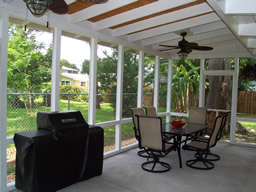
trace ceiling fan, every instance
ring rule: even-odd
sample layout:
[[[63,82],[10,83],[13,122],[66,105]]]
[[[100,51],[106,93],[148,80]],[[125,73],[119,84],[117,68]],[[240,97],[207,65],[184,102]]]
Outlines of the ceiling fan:
[[[26,4],[27,7],[32,14],[36,16],[42,16],[48,9],[57,14],[66,14],[68,11],[68,6],[65,0],[23,0]],[[86,2],[91,2],[97,4],[101,3],[105,3],[109,0],[81,0],[79,1]]]
[[[178,46],[166,45],[160,45],[158,46],[166,47],[166,49],[162,49],[159,51],[164,51],[176,49],[180,49],[180,52],[179,50],[178,54],[181,59],[185,59],[188,55],[188,54],[192,52],[192,50],[207,51],[213,50],[213,48],[212,47],[204,46],[200,46],[196,43],[192,42],[189,42],[185,40],[185,36],[188,34],[186,32],[182,32],[180,35],[183,37],[181,41],[178,42]]]

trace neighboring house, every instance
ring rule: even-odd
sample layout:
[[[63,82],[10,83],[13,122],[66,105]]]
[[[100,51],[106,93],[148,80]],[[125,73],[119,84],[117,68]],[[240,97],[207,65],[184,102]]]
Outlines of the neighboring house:
[[[89,76],[85,74],[78,74],[78,70],[66,67],[62,67],[62,71],[60,77],[60,84],[63,85],[69,85],[79,87],[83,89],[88,92],[89,90]]]

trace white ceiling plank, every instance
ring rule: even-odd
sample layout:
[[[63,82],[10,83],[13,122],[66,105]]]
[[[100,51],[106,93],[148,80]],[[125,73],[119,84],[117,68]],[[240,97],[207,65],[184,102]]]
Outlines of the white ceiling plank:
[[[254,0],[226,0],[225,10],[225,14],[255,14],[256,12],[256,1]]]
[[[147,39],[142,40],[141,43],[144,46],[152,45],[157,43],[164,42],[168,40],[170,40],[180,38],[180,35],[178,35],[174,33],[169,33],[159,36],[154,37]]]
[[[239,26],[239,30],[238,35],[243,36],[256,36],[256,23],[252,24],[240,24]]]
[[[225,28],[227,29],[222,29],[216,30],[209,32],[204,33],[186,37],[187,40],[192,41],[198,41],[202,40],[216,37],[220,36],[229,35],[227,34],[232,34],[229,29]],[[147,39],[141,41],[145,41],[150,42],[150,41],[155,39],[154,43],[151,44],[151,45],[159,43],[164,44],[162,43],[166,44],[170,43],[170,45],[176,43],[180,40],[181,40],[181,36],[179,35],[178,34],[179,39],[176,38],[172,38],[175,39],[176,39],[175,41],[171,41],[172,39],[167,39],[165,39],[169,41],[157,41],[157,38],[161,39],[161,36],[159,36]],[[166,33],[165,35],[167,35]]]
[[[217,37],[203,40],[199,41],[192,41],[199,44],[199,46],[206,46],[217,47],[224,46],[224,45],[236,42],[236,38],[232,35],[227,35],[225,36]],[[158,46],[154,46],[151,48],[163,49],[163,47]],[[168,44],[171,45],[176,45],[174,44]]]
[[[248,47],[251,48],[256,48],[256,39],[250,38],[248,40]]]
[[[213,10],[205,3],[203,3],[198,5],[186,8],[185,9],[172,12],[145,20],[121,27],[113,30],[113,36],[121,36],[127,34],[145,29],[156,26],[156,25],[160,25],[173,22],[198,15],[210,12]]]
[[[209,32],[195,35],[186,37],[186,40],[190,42],[197,42],[214,38],[216,38],[228,35],[232,35],[232,34],[229,29],[219,29],[221,30],[216,30]],[[178,40],[179,42],[182,38],[183,37],[179,36],[179,39],[172,40],[170,41],[163,42],[160,44],[173,45],[178,45]],[[164,47],[161,47],[157,44],[156,44],[151,47],[154,49],[161,49]]]
[[[190,31],[194,34],[197,34],[205,32],[209,32],[210,31],[219,29],[226,28],[226,25],[221,21],[216,21],[218,22],[209,23],[211,24],[206,24],[204,25],[191,28],[190,27]]]
[[[223,58],[242,57],[250,57],[250,55],[241,44],[237,41],[232,41],[228,42],[225,42],[225,44],[221,43],[217,44],[214,50],[210,51],[193,51],[188,55],[188,59],[199,58]],[[176,58],[178,58],[177,55]]]
[[[71,18],[71,22],[74,23],[78,23],[85,20],[96,16],[113,10],[116,9],[120,8],[120,7],[128,5],[137,1],[138,0],[127,0],[123,1],[117,0],[109,0],[108,3],[102,4],[98,4],[87,8],[76,13],[72,14]]]
[[[228,35],[212,38],[204,40],[195,42],[198,43],[200,45],[205,46],[210,45],[216,43],[224,43],[226,41],[233,41],[237,39],[233,36],[235,35],[230,34],[232,35]]]
[[[212,13],[210,14],[205,15],[198,17],[194,17],[196,18],[189,19],[175,23],[159,27],[144,31],[129,35],[128,38],[129,41],[135,41],[144,39],[159,35],[172,32],[186,28],[194,27],[199,25],[203,25],[204,24],[209,23],[220,20],[218,16],[214,13]]]
[[[177,7],[189,3],[193,2],[195,0],[182,0],[184,1],[176,0],[158,0],[158,1],[141,7],[131,10],[115,16],[99,21],[95,23],[95,30],[100,30],[114,26],[130,21],[140,18],[157,13],[163,11]]]
[[[226,50],[226,52],[228,52],[239,51],[239,50],[243,51],[246,49],[240,44],[241,43],[234,40],[228,40],[221,42],[216,42],[208,45],[211,46],[215,49],[212,50],[212,52],[217,52],[225,50],[225,46],[226,47],[230,45],[237,45],[236,47],[232,47],[232,50]]]

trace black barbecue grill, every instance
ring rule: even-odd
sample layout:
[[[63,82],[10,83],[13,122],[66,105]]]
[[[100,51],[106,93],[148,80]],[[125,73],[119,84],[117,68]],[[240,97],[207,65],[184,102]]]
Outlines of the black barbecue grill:
[[[39,112],[37,115],[37,122],[38,130],[29,132],[15,133],[14,140],[17,151],[16,164],[16,188],[20,189],[27,192],[49,192],[57,190],[77,182],[91,178],[102,174],[103,160],[103,150],[104,146],[103,142],[104,138],[103,129],[97,126],[89,126],[84,119],[80,111],[70,111],[66,112]]]

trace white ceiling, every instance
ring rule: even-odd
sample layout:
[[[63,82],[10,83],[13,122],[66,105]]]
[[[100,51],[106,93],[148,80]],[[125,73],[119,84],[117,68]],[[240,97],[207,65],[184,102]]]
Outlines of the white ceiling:
[[[153,3],[133,9],[117,15],[95,22],[87,21],[89,19],[102,14],[133,3],[138,0],[110,0],[106,3],[92,6],[70,15],[60,15],[50,14],[50,20],[48,15],[41,17],[35,17],[29,14],[26,20],[26,7],[23,0],[0,0],[0,11],[8,11],[11,17],[21,20],[42,25],[42,30],[48,18],[51,27],[60,27],[66,32],[62,34],[70,35],[75,38],[86,39],[89,37],[97,37],[101,41],[105,41],[111,44],[123,44],[131,48],[145,51],[146,52],[163,56],[177,58],[177,53],[179,50],[160,52],[159,44],[170,45],[177,45],[181,39],[180,32],[187,32],[186,40],[197,43],[204,46],[211,46],[215,49],[211,51],[194,51],[189,55],[191,58],[202,57],[239,57],[256,56],[256,0],[208,0],[203,3],[178,10],[126,25],[113,29],[111,27],[151,15],[157,13],[175,8],[188,3],[194,2],[196,0],[159,0]],[[65,0],[69,4],[76,1],[73,0]]]

